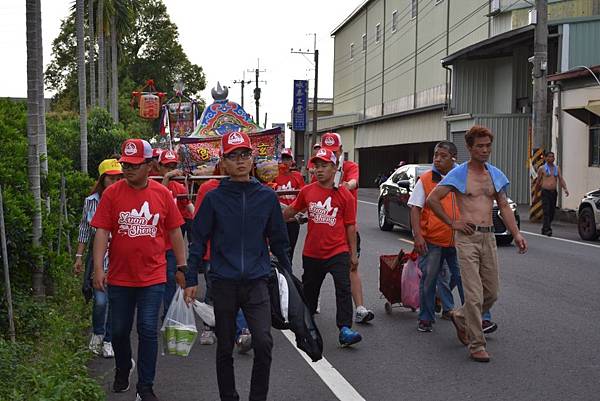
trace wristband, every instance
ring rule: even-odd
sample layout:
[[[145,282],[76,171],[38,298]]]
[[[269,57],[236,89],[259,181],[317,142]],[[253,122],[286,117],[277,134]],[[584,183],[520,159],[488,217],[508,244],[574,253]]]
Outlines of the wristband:
[[[82,254],[75,254],[76,257],[81,257],[84,255]]]
[[[186,265],[180,265],[178,266],[177,267],[177,271],[181,272],[185,274],[186,274],[188,270],[188,266]]]

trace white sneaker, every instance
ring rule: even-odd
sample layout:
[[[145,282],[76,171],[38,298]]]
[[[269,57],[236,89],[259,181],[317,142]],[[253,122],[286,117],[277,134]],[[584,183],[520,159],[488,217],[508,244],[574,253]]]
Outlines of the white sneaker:
[[[103,339],[104,335],[98,334],[92,334],[88,347],[90,351],[97,355],[101,354]]]
[[[214,332],[211,330],[205,330],[201,333],[199,341],[201,345],[212,345],[216,342],[216,338]]]
[[[361,305],[356,308],[355,317],[355,322],[358,323],[366,323],[374,319],[374,314],[371,310],[367,310],[364,306]]]
[[[102,356],[105,358],[114,358],[114,351],[111,342],[103,342],[102,351]]]

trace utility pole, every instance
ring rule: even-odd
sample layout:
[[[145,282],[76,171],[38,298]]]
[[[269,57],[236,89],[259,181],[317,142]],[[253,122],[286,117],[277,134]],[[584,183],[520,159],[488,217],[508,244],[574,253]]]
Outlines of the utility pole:
[[[533,106],[532,125],[533,129],[531,141],[531,162],[532,166],[531,183],[531,196],[530,221],[536,221],[540,220],[543,214],[542,210],[541,193],[535,191],[535,183],[536,173],[543,161],[543,156],[546,148],[551,146],[548,140],[547,107],[547,50],[548,46],[547,5],[547,0],[535,0],[535,7],[534,14],[535,19],[534,42],[534,55],[530,60],[533,64],[532,74],[533,82]]]
[[[266,69],[260,70],[260,61],[258,58],[257,67],[255,70],[250,69],[246,71],[255,73],[255,84],[254,95],[256,111],[255,118],[256,116],[256,124],[260,127],[260,116],[259,111],[260,103],[261,89],[258,83],[263,82],[266,84],[266,81],[262,81],[259,78],[261,72],[266,72]]]
[[[317,131],[318,103],[318,73],[319,67],[318,63],[319,59],[319,51],[316,47],[316,32],[311,34],[307,34],[314,36],[313,48],[312,52],[308,50],[304,51],[300,49],[301,50],[294,51],[294,49],[290,49],[292,54],[313,55],[314,59],[314,81],[313,104],[312,124],[312,128],[310,138],[307,142],[305,137],[304,146],[304,151],[305,159],[308,160],[312,147],[316,143]]]
[[[243,109],[244,107],[244,89],[246,84],[249,84],[253,81],[249,80],[247,82],[245,79],[245,70],[243,73],[243,79],[241,80],[234,80],[233,83],[236,84],[241,84],[241,105]]]

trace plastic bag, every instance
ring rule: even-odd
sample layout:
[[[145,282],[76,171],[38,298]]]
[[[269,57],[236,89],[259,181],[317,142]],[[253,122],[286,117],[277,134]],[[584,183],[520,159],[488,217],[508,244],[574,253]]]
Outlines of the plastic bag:
[[[287,324],[289,321],[289,291],[287,281],[283,275],[277,271],[277,278],[278,282],[280,299],[281,313],[284,320]]]
[[[419,285],[422,273],[418,266],[418,259],[415,255],[411,255],[406,262],[402,271],[401,284],[401,301],[403,306],[415,309],[419,308]]]
[[[211,327],[215,327],[215,320],[214,309],[211,305],[198,301],[200,300],[196,300],[193,304],[193,308],[198,316],[206,325]]]
[[[171,355],[188,356],[197,336],[197,331],[193,308],[185,303],[183,289],[177,285],[177,289],[166,315],[161,329],[165,344],[166,352]]]

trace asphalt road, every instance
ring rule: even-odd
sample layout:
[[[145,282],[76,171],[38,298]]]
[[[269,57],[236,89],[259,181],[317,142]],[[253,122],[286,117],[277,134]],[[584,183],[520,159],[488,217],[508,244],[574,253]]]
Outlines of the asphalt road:
[[[513,246],[499,248],[501,284],[500,298],[491,312],[500,329],[488,337],[488,350],[492,356],[491,364],[480,364],[469,361],[466,349],[457,340],[451,322],[438,319],[433,333],[419,333],[416,329],[416,313],[398,307],[387,315],[378,288],[378,255],[397,253],[400,248],[411,250],[410,235],[404,231],[381,232],[377,226],[376,191],[361,190],[358,215],[363,247],[360,263],[367,306],[377,314],[371,325],[357,327],[365,339],[352,348],[338,349],[333,281],[327,278],[322,289],[321,311],[317,321],[325,342],[324,356],[333,367],[321,369],[321,378],[282,334],[273,329],[274,343],[270,400],[494,400],[600,400],[600,324],[597,307],[600,296],[600,242],[586,243],[577,240],[576,226],[563,223],[555,224],[553,238],[538,236],[540,226],[524,221],[522,225],[530,249],[526,255],[519,255]],[[189,357],[159,356],[155,392],[163,401],[218,400],[214,361],[215,347],[196,344]],[[113,376],[113,361],[99,358],[91,362],[90,369],[106,390],[108,401],[133,400],[136,393],[114,394],[109,391]],[[235,362],[238,391],[244,400],[248,397],[252,356],[235,354]],[[297,249],[294,268],[297,276],[301,276],[300,243]],[[363,398],[335,394],[328,384],[339,394],[351,387]],[[330,378],[336,370],[341,376]]]

